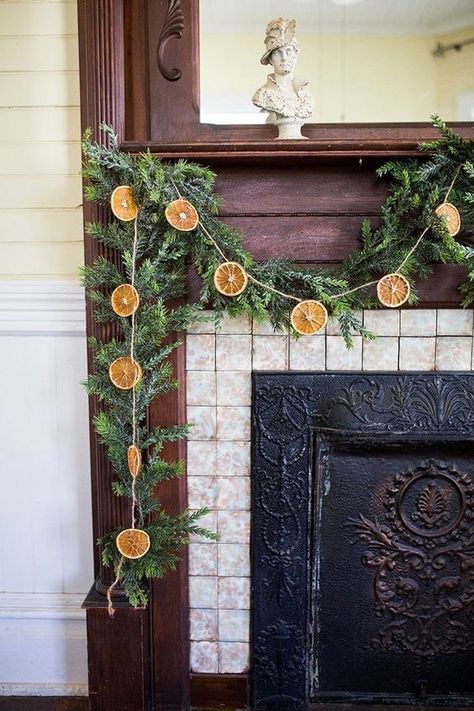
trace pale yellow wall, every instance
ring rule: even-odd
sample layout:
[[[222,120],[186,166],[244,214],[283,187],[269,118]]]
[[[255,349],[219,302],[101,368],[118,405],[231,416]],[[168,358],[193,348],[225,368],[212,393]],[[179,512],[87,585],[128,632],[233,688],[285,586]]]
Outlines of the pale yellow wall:
[[[452,41],[451,36],[435,37],[425,36],[361,36],[347,35],[344,43],[339,35],[316,36],[306,35],[303,30],[298,33],[300,52],[296,74],[308,79],[316,101],[315,122],[383,122],[428,121],[431,114],[438,112],[447,120],[457,120],[455,93],[466,85],[472,86],[474,47],[469,47],[454,57],[451,53],[442,60],[433,57],[432,53],[436,43]],[[264,81],[271,68],[260,66],[259,61],[263,48],[263,34],[247,34],[234,35],[229,32],[203,36],[201,40],[201,91],[203,107],[207,108],[207,97],[220,102],[223,110],[231,112],[234,103],[241,111],[250,106],[252,94]],[[461,36],[473,36],[473,29],[464,31]]]
[[[451,51],[436,59],[439,113],[443,116],[455,115],[457,107],[457,97],[459,93],[469,91],[474,93],[474,44],[465,47],[460,51]],[[474,38],[474,27],[459,32],[438,36],[435,40],[443,45],[460,42],[465,39]]]
[[[0,279],[75,279],[77,266],[83,262],[82,213],[81,205],[79,86],[76,0],[37,0],[33,2],[2,0],[0,4]]]

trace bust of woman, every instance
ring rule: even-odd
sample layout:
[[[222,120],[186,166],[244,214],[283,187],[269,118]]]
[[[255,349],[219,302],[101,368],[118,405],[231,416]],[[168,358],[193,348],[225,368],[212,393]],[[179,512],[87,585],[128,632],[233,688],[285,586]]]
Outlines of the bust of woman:
[[[274,72],[268,75],[266,84],[259,88],[252,97],[253,103],[264,111],[270,112],[266,122],[274,124],[279,128],[278,139],[305,138],[301,134],[301,128],[305,119],[312,115],[314,106],[314,100],[307,88],[307,81],[299,80],[294,77],[294,71],[299,50],[295,36],[295,20],[286,20],[282,17],[268,23],[265,40],[266,50],[260,61],[263,65],[270,64],[273,68]]]

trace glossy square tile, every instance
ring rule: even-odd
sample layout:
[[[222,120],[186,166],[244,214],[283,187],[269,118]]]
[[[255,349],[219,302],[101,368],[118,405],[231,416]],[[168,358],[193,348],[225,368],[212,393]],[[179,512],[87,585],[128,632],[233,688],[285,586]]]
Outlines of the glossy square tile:
[[[217,575],[217,544],[208,542],[210,543],[189,543],[189,575],[206,576]],[[205,539],[200,539],[204,541]]]
[[[217,439],[225,441],[234,440],[241,441],[250,440],[250,418],[251,414],[250,407],[217,407]]]
[[[425,371],[433,370],[435,365],[435,338],[400,337],[399,370],[418,370]]]
[[[288,350],[288,338],[285,336],[262,336],[256,335],[253,339],[253,370],[286,370],[288,362],[287,352]]]
[[[472,354],[472,337],[464,336],[441,336],[436,339],[436,370],[453,370],[457,371],[470,370]]]
[[[234,509],[241,510],[249,510],[250,506],[250,477],[234,477],[221,477],[217,478],[217,485],[218,489],[217,500],[217,508],[221,510],[230,510]]]
[[[217,609],[217,577],[189,576],[190,607],[192,608]]]
[[[370,340],[364,339],[363,344],[363,370],[385,371],[398,370],[399,346],[399,339],[396,337],[379,337],[374,340]]]
[[[244,642],[219,642],[219,673],[242,673],[248,670],[249,666],[249,644]]]
[[[364,325],[366,328],[377,336],[398,336],[400,331],[400,312],[396,310],[384,309],[376,310],[364,310]]]
[[[202,310],[199,315],[199,319],[192,324],[188,329],[187,334],[213,334],[215,330],[214,311],[210,310]]]
[[[437,334],[443,336],[453,335],[454,336],[472,336],[473,320],[473,314],[472,309],[438,309]]]
[[[217,441],[216,470],[217,477],[224,476],[247,476],[250,472],[250,442],[246,441]]]
[[[215,370],[215,335],[198,335],[188,334],[186,340],[186,366],[188,370]]]
[[[198,673],[218,673],[218,646],[217,642],[201,641],[191,641],[190,658],[191,671]]]
[[[213,476],[216,472],[216,441],[188,441],[187,446],[187,472],[188,476]]]
[[[221,543],[230,543],[249,544],[250,538],[250,510],[233,511],[224,510],[218,512],[218,525],[219,539]],[[248,509],[250,505],[250,498],[248,494],[246,503]]]
[[[207,514],[200,518],[197,522],[199,526],[208,530],[215,533],[217,532],[217,512],[214,510],[210,510]],[[210,545],[215,545],[213,542],[206,538],[196,534],[190,534],[190,543],[196,543]],[[191,512],[195,510],[190,508]]]
[[[189,435],[188,436],[188,441],[205,440],[214,440],[216,436],[216,407],[204,407],[188,406],[187,411],[187,416],[188,422],[191,426]]]
[[[251,320],[245,316],[240,316],[233,318],[226,314],[224,314],[220,325],[217,331],[220,334],[232,334],[239,335],[250,334],[252,329]]]
[[[191,406],[214,406],[216,403],[216,375],[215,371],[195,371],[187,370],[186,386],[187,404]]]
[[[422,336],[427,337],[436,335],[436,325],[437,317],[435,309],[415,309],[413,310],[402,310],[400,313],[400,334],[403,336],[412,336],[417,337]]]
[[[217,610],[207,609],[190,609],[190,637],[192,641],[216,641],[218,638],[218,633]]]
[[[251,367],[251,335],[216,335],[216,364],[217,370],[239,370],[250,371]]]
[[[194,509],[199,509],[205,507],[212,509],[215,508],[217,497],[217,481],[216,477],[196,476],[188,476],[188,507]]]
[[[244,371],[217,371],[217,404],[221,406],[251,406],[251,373]]]
[[[219,641],[224,642],[249,642],[249,610],[243,610],[223,609],[225,610],[219,610],[218,615],[219,625],[218,629]]]
[[[218,582],[218,605],[220,609],[250,609],[250,578],[242,577],[219,577]]]
[[[290,338],[289,351],[290,370],[312,370],[316,371],[321,370],[325,370],[326,358],[326,340],[324,335],[316,335],[312,336],[304,336],[296,340]]]
[[[218,543],[218,566],[219,576],[233,576],[237,577],[250,575],[250,559],[249,546],[242,544],[234,544]]]
[[[353,338],[354,344],[352,349],[347,349],[342,336],[327,336],[326,341],[327,345],[326,370],[358,370],[362,369],[362,339],[359,335]]]

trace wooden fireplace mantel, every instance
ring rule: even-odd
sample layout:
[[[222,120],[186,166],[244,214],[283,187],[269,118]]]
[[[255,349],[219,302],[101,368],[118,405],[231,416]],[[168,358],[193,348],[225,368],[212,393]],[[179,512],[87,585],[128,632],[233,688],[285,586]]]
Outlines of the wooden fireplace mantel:
[[[242,230],[245,241],[258,259],[292,254],[299,263],[335,264],[356,246],[361,219],[368,217],[376,221],[386,188],[374,177],[374,169],[387,157],[415,155],[417,142],[435,137],[429,124],[391,125],[311,125],[304,128],[308,141],[274,142],[271,126],[219,127],[199,124],[199,0],[82,0],[78,1],[82,129],[92,126],[96,140],[102,140],[97,129],[101,121],[113,126],[125,150],[136,152],[149,148],[166,161],[182,157],[207,163],[217,172],[217,188],[224,198],[223,219]],[[91,711],[150,711],[154,709],[185,709],[189,706],[244,706],[247,700],[247,676],[189,674],[188,576],[186,556],[176,572],[152,585],[149,608],[135,611],[119,601],[115,619],[108,619],[104,591],[111,580],[94,550],[96,579],[86,600]],[[94,540],[127,521],[126,505],[111,493],[112,472],[91,428],[91,452]],[[457,306],[457,287],[464,277],[463,269],[450,265],[436,268],[434,278],[421,285],[420,292],[424,306]],[[165,407],[152,406],[150,416],[155,425],[185,422],[185,363],[183,347],[173,355],[174,370],[183,384],[180,390],[169,395]],[[186,479],[161,484],[159,495],[165,508],[173,513],[186,507]],[[115,256],[85,235],[85,260],[90,264],[100,255]],[[106,218],[106,211],[86,203],[84,210],[85,222]],[[104,335],[93,320],[90,305],[87,310],[87,335]],[[186,456],[182,443],[169,445],[166,455],[174,459]],[[189,298],[193,298],[197,284],[191,269]],[[466,136],[473,131],[464,124],[457,129]],[[252,200],[258,190],[258,207]],[[91,415],[97,404],[91,399]]]

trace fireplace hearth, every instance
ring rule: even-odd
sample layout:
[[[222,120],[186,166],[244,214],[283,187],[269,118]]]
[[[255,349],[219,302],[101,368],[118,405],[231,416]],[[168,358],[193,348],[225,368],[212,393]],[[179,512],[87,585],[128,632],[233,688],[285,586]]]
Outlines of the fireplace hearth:
[[[320,703],[346,703],[413,706],[474,707],[474,373],[285,373],[254,373],[252,424],[252,693],[254,709],[305,709]]]

